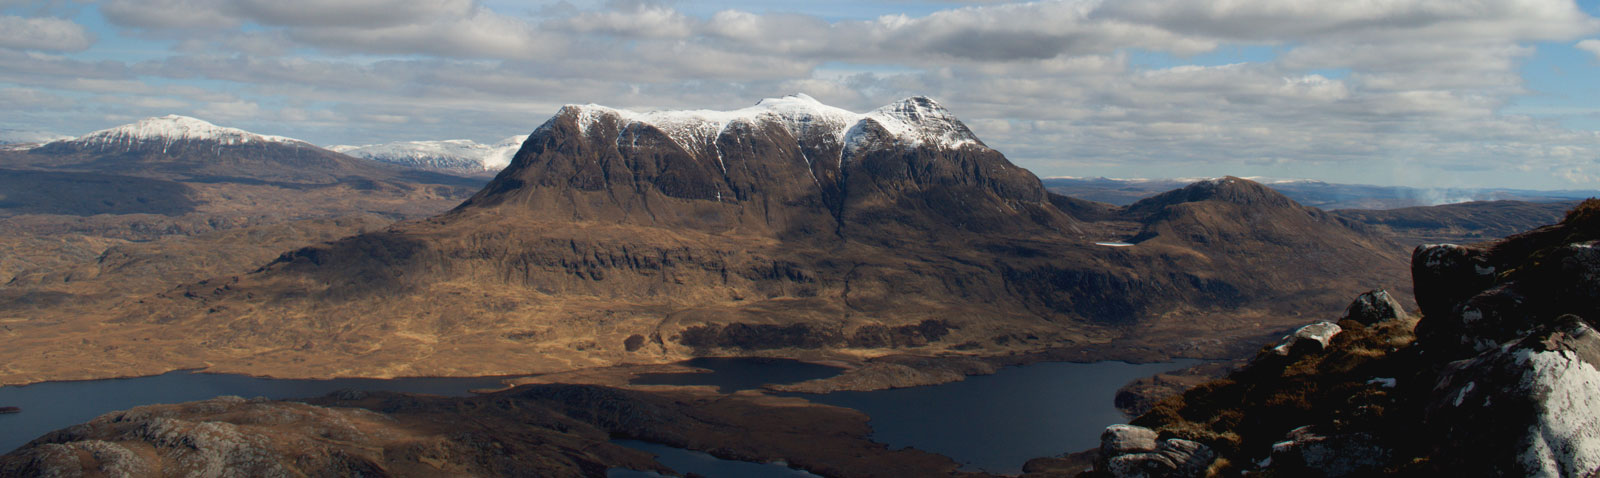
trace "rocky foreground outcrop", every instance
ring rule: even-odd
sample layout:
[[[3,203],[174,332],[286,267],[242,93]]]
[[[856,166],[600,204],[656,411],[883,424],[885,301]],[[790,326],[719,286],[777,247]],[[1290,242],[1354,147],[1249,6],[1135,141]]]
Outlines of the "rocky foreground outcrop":
[[[1130,423],[1107,428],[1091,476],[1553,476],[1594,476],[1600,472],[1600,295],[1600,200],[1590,199],[1577,207],[1560,223],[1483,245],[1419,245],[1412,262],[1420,318],[1412,318],[1382,290],[1363,295],[1350,305],[1343,320],[1308,325],[1268,348],[1243,369],[1164,401]],[[1201,467],[1192,461],[1210,456],[1193,450],[1216,453]]]

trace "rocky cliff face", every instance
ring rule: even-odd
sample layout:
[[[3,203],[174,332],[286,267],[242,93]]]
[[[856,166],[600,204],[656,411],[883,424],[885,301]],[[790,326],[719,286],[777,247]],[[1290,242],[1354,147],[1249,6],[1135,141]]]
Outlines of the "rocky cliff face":
[[[1246,368],[1161,403],[1132,423],[1154,429],[1148,433],[1193,440],[1221,452],[1211,471],[1224,474],[1261,473],[1265,476],[1481,475],[1504,476],[1591,476],[1600,471],[1600,335],[1594,331],[1600,287],[1600,256],[1591,251],[1600,238],[1600,200],[1589,199],[1567,214],[1563,222],[1494,242],[1472,245],[1426,244],[1415,249],[1412,262],[1420,319],[1411,319],[1375,293],[1356,300],[1335,328],[1325,347],[1271,347]],[[1099,470],[1113,476],[1124,476],[1108,465]],[[1174,472],[1168,476],[1200,476]]]

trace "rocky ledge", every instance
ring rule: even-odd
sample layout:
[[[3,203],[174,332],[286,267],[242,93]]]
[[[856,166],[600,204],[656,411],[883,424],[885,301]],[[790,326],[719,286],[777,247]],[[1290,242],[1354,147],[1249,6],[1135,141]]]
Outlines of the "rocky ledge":
[[[1412,317],[1383,290],[1361,295],[1339,320],[1313,323],[1264,348],[1246,367],[1162,401],[1128,424],[1107,428],[1095,456],[1035,460],[1031,476],[1197,477],[1202,476],[1594,476],[1600,472],[1600,279],[1600,200],[1588,199],[1559,223],[1489,243],[1468,245],[1434,244],[1419,246],[1413,254],[1412,269],[1420,317]],[[1051,465],[1092,463],[1088,470]]]

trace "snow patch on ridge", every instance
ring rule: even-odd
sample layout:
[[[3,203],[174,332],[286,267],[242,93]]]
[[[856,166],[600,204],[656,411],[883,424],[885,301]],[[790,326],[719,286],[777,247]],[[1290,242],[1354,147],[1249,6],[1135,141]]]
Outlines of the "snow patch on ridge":
[[[580,134],[587,136],[589,129],[604,118],[615,118],[622,129],[637,124],[646,124],[659,129],[686,151],[693,153],[714,142],[728,127],[742,122],[754,125],[764,121],[778,121],[795,139],[821,137],[839,144],[846,151],[854,151],[865,146],[869,139],[866,133],[868,124],[875,124],[890,135],[897,144],[906,147],[929,145],[945,149],[959,149],[969,145],[984,146],[960,121],[931,99],[920,97],[908,98],[864,114],[826,105],[805,94],[796,94],[779,98],[767,98],[750,107],[730,111],[700,110],[653,111],[642,113],[596,105],[567,105],[562,112],[575,114]]]
[[[219,126],[199,119],[178,115],[168,115],[159,117],[148,118],[134,123],[93,132],[71,141],[83,145],[104,147],[132,145],[149,142],[161,142],[164,147],[180,141],[207,141],[227,145],[253,143],[277,143],[299,145],[310,145],[292,138],[258,134],[239,129]]]

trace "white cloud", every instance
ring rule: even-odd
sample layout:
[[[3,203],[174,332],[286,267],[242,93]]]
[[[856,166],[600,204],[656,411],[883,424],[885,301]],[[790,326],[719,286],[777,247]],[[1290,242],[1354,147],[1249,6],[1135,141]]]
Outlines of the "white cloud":
[[[81,26],[69,20],[53,18],[26,18],[14,16],[0,16],[0,48],[6,48],[22,50],[60,51],[81,51],[90,47],[95,41],[94,37]]]
[[[425,22],[373,28],[305,28],[289,29],[289,37],[298,41],[332,51],[378,54],[420,54],[456,58],[534,59],[544,57],[561,49],[566,43],[562,37],[537,31],[524,20],[506,16],[483,8],[477,8],[465,16],[440,18]]]
[[[675,10],[661,5],[638,4],[619,10],[607,10],[592,12],[584,12],[564,21],[566,28],[579,33],[594,33],[643,38],[686,38],[692,34],[697,22],[689,17]]]
[[[1581,41],[1580,41],[1574,45],[1575,47],[1593,54],[1596,55],[1597,59],[1600,59],[1600,39],[1586,39]]]
[[[803,14],[731,10],[706,13],[681,4],[643,1],[575,2],[521,10],[470,0],[313,2],[309,0],[109,0],[98,7],[109,20],[149,41],[171,41],[175,48],[167,56],[133,63],[0,49],[0,86],[44,94],[88,93],[106,98],[101,104],[58,113],[63,117],[133,116],[182,100],[219,117],[281,122],[281,134],[349,143],[456,137],[490,140],[529,131],[562,104],[595,102],[630,108],[736,108],[770,96],[799,91],[859,112],[915,93],[940,98],[991,144],[1040,174],[1106,174],[1138,168],[1190,175],[1247,174],[1289,177],[1297,172],[1339,174],[1350,165],[1396,164],[1422,178],[1507,171],[1507,164],[1533,165],[1517,177],[1557,181],[1594,173],[1600,137],[1549,121],[1500,113],[1527,92],[1522,67],[1541,42],[1569,42],[1600,55],[1600,40],[1576,40],[1600,32],[1600,24],[1566,0],[1387,0],[1379,2],[1292,1],[1068,0],[1021,3],[975,2],[926,15],[889,15],[840,19]],[[1211,65],[1240,47],[1257,47],[1231,65]],[[1205,54],[1205,64],[1183,65],[1188,55]]]

